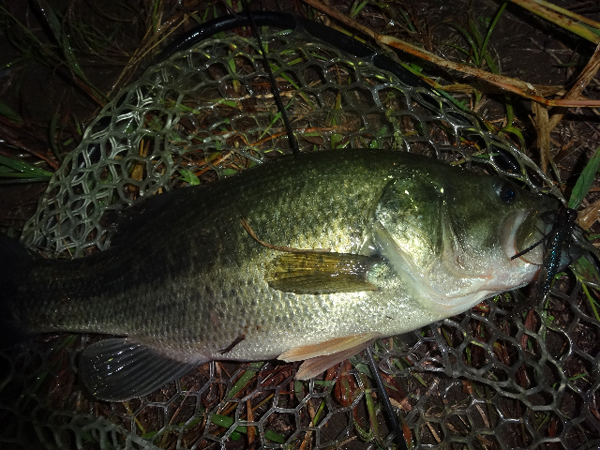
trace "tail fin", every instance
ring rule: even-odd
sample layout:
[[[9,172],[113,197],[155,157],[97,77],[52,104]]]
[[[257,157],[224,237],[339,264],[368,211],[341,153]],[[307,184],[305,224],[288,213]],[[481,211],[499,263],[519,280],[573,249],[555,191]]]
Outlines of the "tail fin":
[[[28,252],[26,248],[18,242],[1,233],[0,234],[0,348],[6,348],[26,338],[26,333],[20,330],[15,321],[14,314],[15,308],[18,307],[16,298],[18,287],[24,282],[34,260],[33,256]]]

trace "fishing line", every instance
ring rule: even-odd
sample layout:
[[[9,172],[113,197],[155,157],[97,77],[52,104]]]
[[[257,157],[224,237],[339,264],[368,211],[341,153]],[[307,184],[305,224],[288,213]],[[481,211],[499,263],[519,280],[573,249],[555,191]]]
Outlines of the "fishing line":
[[[246,10],[251,23],[251,30],[258,44],[260,53],[261,53],[264,67],[269,77],[272,92],[279,111],[282,117],[286,130],[288,136],[289,144],[293,151],[294,155],[299,155],[300,152],[297,141],[293,133],[291,125],[288,118],[287,113],[280,96],[279,90],[277,86],[275,78],[271,69],[269,61],[266,53],[251,10],[247,0],[243,0],[244,9]]]
[[[388,393],[384,386],[379,370],[375,362],[370,344],[366,350],[366,351],[371,372],[381,396],[381,400],[385,407],[391,427],[392,431],[395,435],[395,439],[397,446],[397,450],[408,450],[406,441],[405,441],[402,430],[399,423],[398,418],[394,411],[390,401]]]
[[[299,155],[300,151],[290,123],[289,122],[285,108],[281,100],[275,78],[273,74],[257,27],[251,10],[247,0],[243,0],[243,4],[251,23],[251,28],[254,36],[258,44],[265,68],[269,77],[272,91],[278,108],[282,116],[288,136],[290,145],[295,155]],[[391,428],[395,435],[398,450],[408,450],[398,419],[391,404],[387,390],[384,387],[383,381],[374,360],[370,346],[368,346],[367,353],[372,375],[380,392],[381,399],[385,406]]]

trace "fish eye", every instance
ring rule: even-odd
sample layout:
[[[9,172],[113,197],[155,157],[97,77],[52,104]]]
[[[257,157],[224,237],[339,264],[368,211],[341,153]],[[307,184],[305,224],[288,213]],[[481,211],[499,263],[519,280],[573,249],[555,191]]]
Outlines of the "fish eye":
[[[503,203],[508,205],[513,203],[517,197],[517,192],[514,186],[508,182],[504,182],[498,190],[498,195],[500,199]]]

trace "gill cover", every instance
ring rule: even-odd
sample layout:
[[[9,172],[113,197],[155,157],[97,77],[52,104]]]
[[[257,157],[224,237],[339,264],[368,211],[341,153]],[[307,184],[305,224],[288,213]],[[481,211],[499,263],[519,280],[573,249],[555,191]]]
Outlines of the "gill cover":
[[[373,229],[373,241],[380,254],[389,261],[396,272],[407,284],[415,294],[415,298],[424,297],[428,300],[427,306],[435,310],[442,308],[448,316],[467,309],[483,300],[490,293],[484,288],[489,279],[486,274],[472,268],[469,243],[465,241],[465,232],[463,225],[456,214],[450,213],[450,209],[456,207],[456,198],[448,194],[448,189],[434,177],[429,178],[414,176],[407,180],[395,180],[387,186],[376,208]]]
[[[414,296],[430,310],[448,316],[464,311],[490,296],[529,283],[539,268],[537,264],[525,261],[512,262],[510,258],[515,252],[515,234],[527,216],[529,240],[541,234],[535,224],[538,220],[540,200],[498,178],[457,171],[449,180],[447,171],[442,171],[435,166],[413,173],[410,177],[395,179],[385,189],[376,208],[372,232],[374,245],[411,290]]]

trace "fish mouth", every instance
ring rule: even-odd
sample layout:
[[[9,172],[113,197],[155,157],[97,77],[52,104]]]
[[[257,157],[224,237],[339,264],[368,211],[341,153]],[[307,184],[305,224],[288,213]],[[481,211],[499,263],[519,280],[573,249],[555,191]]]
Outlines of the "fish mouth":
[[[507,257],[515,264],[522,263],[539,266],[543,264],[543,258],[544,246],[542,241],[546,235],[550,232],[552,222],[544,218],[548,211],[543,212],[527,210],[523,210],[510,214],[501,226],[501,242],[503,250]],[[519,253],[523,253],[517,258],[515,258]]]

